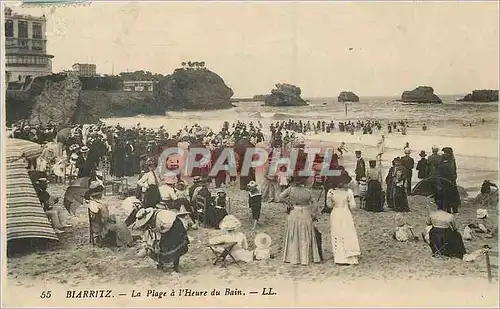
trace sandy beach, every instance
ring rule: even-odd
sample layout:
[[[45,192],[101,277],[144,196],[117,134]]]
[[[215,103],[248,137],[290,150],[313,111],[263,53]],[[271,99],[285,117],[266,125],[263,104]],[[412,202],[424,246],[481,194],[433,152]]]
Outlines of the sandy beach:
[[[472,279],[486,284],[483,293],[490,293],[491,288],[499,283],[488,285],[484,256],[473,262],[465,262],[458,259],[432,258],[429,246],[421,240],[409,243],[401,243],[392,239],[395,212],[372,213],[357,209],[353,213],[361,248],[360,264],[355,266],[338,266],[333,263],[329,226],[329,214],[322,214],[316,227],[322,232],[325,262],[305,266],[293,266],[282,262],[282,247],[286,221],[284,205],[277,203],[264,203],[261,220],[256,232],[250,231],[252,223],[245,192],[240,190],[236,185],[225,187],[231,202],[231,212],[242,221],[242,227],[252,248],[255,234],[262,231],[272,236],[272,252],[276,257],[268,261],[255,261],[250,263],[230,264],[226,267],[213,266],[211,262],[212,254],[206,246],[209,238],[219,234],[219,230],[203,229],[188,231],[192,240],[188,253],[181,259],[180,278],[174,278],[168,273],[163,273],[157,270],[154,262],[148,258],[142,259],[135,256],[139,247],[114,249],[97,247],[89,244],[87,210],[81,206],[71,222],[73,226],[62,236],[59,244],[52,250],[10,257],[7,265],[9,285],[27,288],[38,286],[37,282],[43,281],[46,285],[59,284],[67,287],[88,286],[110,283],[149,287],[162,286],[166,284],[201,284],[209,278],[214,281],[242,286],[241,280],[273,281],[277,279],[295,282],[330,282],[337,284],[357,285],[367,280],[378,282],[396,282],[393,280],[408,280],[422,283],[437,280],[467,280]],[[405,217],[419,236],[425,227],[425,220],[433,206],[424,197],[410,196],[409,203],[411,210]],[[457,220],[461,231],[467,223],[478,222],[475,216],[478,205],[471,201],[463,201]],[[467,251],[471,252],[488,243],[493,249],[498,247],[498,237],[486,238],[481,234],[476,238],[465,243]],[[115,196],[106,196],[105,200],[109,205],[111,212],[125,220],[127,213],[121,207],[122,200]],[[493,229],[497,227],[495,207],[490,207],[486,226]],[[53,184],[50,188],[51,194],[62,196],[65,187]],[[319,196],[321,190],[314,190],[314,196]]]

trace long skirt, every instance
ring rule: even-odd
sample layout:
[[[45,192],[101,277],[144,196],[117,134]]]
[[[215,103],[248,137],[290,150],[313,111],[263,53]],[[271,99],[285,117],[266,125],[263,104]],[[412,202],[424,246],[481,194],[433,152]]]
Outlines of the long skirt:
[[[360,249],[357,234],[351,212],[348,208],[338,208],[334,207],[330,215],[330,219],[332,243],[334,259],[334,262],[338,264],[358,264],[358,258],[360,255]]]
[[[382,191],[382,187],[380,182],[375,180],[371,180],[370,182],[369,180],[366,196],[365,210],[367,211],[378,212],[382,212],[383,210],[384,200],[384,196]]]
[[[263,180],[261,192],[263,201],[268,202],[278,202],[279,200],[279,196],[281,192],[281,188],[278,182],[273,180],[265,179]]]
[[[312,220],[310,209],[307,207],[295,207],[288,216],[287,221],[287,228],[284,240],[284,246],[283,261],[287,263],[307,265],[313,262],[317,263],[321,261],[320,255]]]
[[[387,186],[386,199],[388,207],[392,209],[393,207],[394,209],[393,189],[393,185],[392,184],[388,184]]]
[[[449,228],[441,228],[433,227],[429,232],[429,241],[433,254],[438,252],[442,255],[450,257],[456,257],[462,259],[466,252],[462,237],[460,233]]]
[[[158,202],[159,203],[161,201],[161,197],[158,186],[154,185],[149,185],[149,186],[144,195],[144,208],[148,208],[150,207],[154,208]]]
[[[162,235],[160,241],[160,250],[159,261],[163,264],[177,261],[180,257],[188,252],[188,247],[189,241],[186,230],[182,222],[179,218],[176,218],[170,230],[163,234]]]
[[[214,228],[219,229],[219,225],[223,218],[228,215],[227,211],[223,208],[215,207],[217,206],[212,206],[206,209],[205,219],[205,223],[210,227]]]
[[[406,188],[399,186],[395,186],[394,185],[393,190],[394,211],[399,212],[409,212],[410,210],[408,204],[407,196],[406,192]]]

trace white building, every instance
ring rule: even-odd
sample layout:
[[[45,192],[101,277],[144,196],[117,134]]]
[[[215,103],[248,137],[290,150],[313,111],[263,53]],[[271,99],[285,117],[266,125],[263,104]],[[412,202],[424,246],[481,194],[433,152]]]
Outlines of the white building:
[[[97,75],[96,70],[96,66],[95,64],[79,63],[74,63],[72,67],[73,72],[74,72],[79,76],[88,77],[92,77]]]
[[[123,84],[123,91],[137,91],[152,92],[153,90],[153,81],[124,81]]]
[[[34,77],[48,75],[52,73],[52,55],[47,54],[46,49],[46,20],[45,16],[40,17],[13,13],[10,8],[5,8],[5,40],[6,82],[23,81],[28,76]]]

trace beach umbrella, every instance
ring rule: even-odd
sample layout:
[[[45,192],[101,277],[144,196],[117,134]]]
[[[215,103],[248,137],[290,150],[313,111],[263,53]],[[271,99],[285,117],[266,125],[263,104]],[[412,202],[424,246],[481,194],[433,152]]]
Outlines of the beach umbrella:
[[[455,204],[460,205],[460,197],[457,186],[452,182],[447,179],[440,177],[432,177],[430,178],[424,179],[419,182],[415,186],[412,190],[412,195],[419,195],[424,196],[438,200],[438,201],[446,204],[451,205]]]
[[[76,209],[84,203],[84,196],[85,192],[89,189],[89,177],[82,177],[77,179],[76,179],[70,183],[66,190],[64,197],[64,203],[63,201],[65,207],[69,213],[75,215],[76,213]]]
[[[67,140],[68,140],[71,135],[71,128],[63,128],[57,133],[56,140],[59,143],[65,144]]]
[[[40,156],[43,150],[42,146],[37,143],[25,140],[12,138],[7,138],[6,148],[8,160],[12,158],[15,160],[22,158],[20,157],[24,157],[28,160],[36,159]]]

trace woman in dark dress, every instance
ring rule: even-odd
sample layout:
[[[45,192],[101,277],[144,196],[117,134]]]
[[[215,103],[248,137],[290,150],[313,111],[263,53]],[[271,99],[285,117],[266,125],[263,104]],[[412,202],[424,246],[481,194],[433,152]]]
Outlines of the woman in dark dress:
[[[376,160],[369,160],[369,168],[367,172],[368,183],[368,187],[367,191],[366,196],[365,210],[373,212],[382,212],[384,203],[385,202],[381,184],[382,178],[381,172],[380,168],[376,167]]]
[[[407,198],[406,185],[406,177],[407,173],[405,168],[401,165],[401,161],[398,156],[395,161],[394,175],[393,182],[393,199],[394,207],[393,209],[397,212],[408,212],[410,211]]]
[[[248,185],[247,188],[249,195],[248,203],[252,213],[253,223],[253,230],[255,229],[260,218],[262,203],[262,196],[261,192],[258,187],[257,183],[255,181],[251,181]]]
[[[387,175],[385,179],[386,187],[387,185],[386,198],[387,204],[390,209],[394,208],[394,201],[393,197],[394,185],[395,167],[396,163],[396,159],[397,158],[393,159],[391,168],[389,170]]]
[[[426,223],[428,225],[433,225],[429,232],[429,242],[433,255],[439,254],[450,257],[454,257],[462,259],[466,251],[461,234],[457,231],[457,227],[454,220],[454,215],[446,212],[446,204],[438,202],[437,204],[438,210],[431,213]]]

